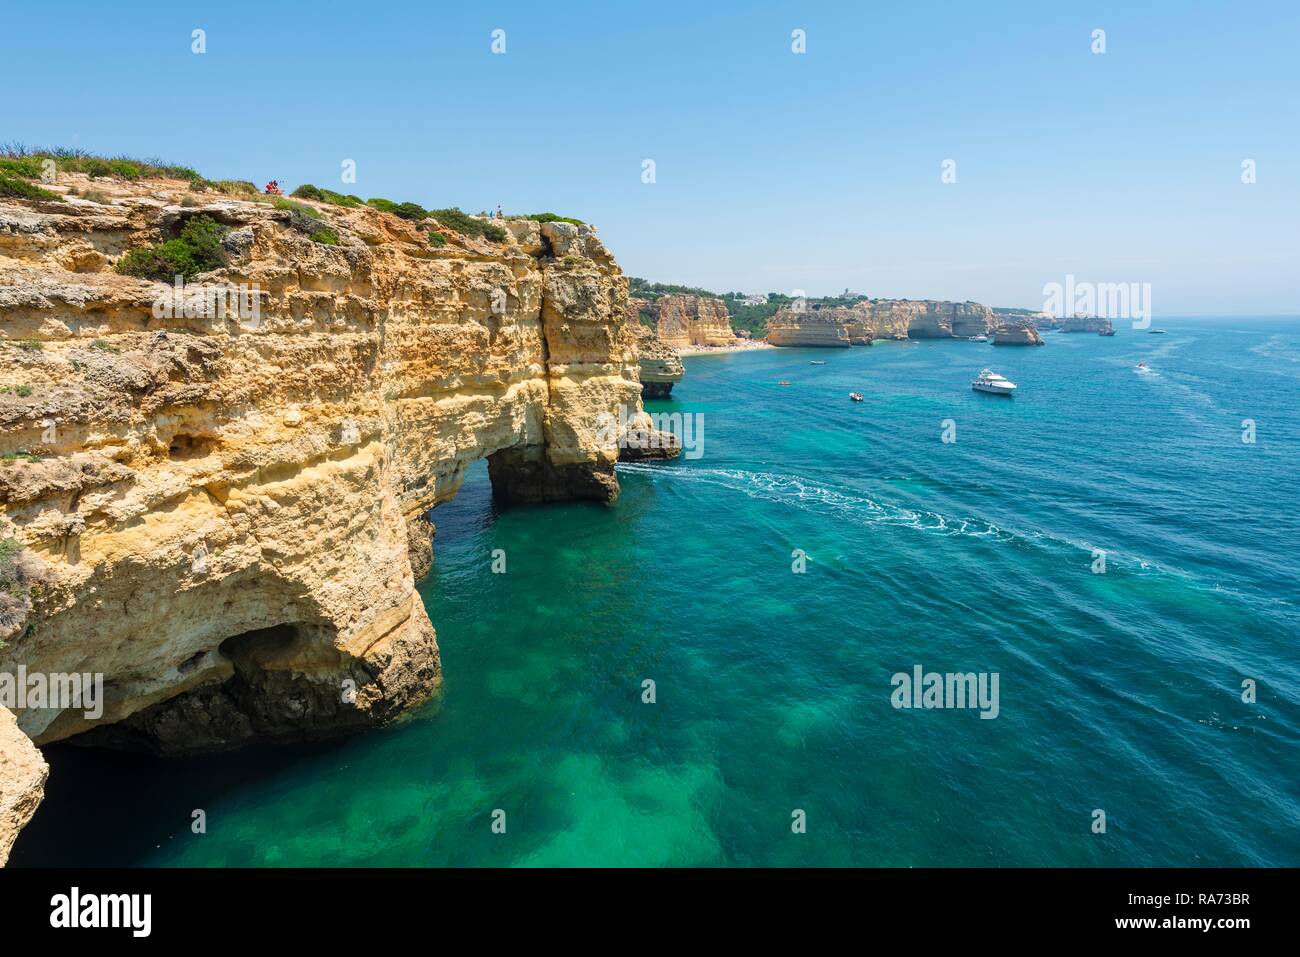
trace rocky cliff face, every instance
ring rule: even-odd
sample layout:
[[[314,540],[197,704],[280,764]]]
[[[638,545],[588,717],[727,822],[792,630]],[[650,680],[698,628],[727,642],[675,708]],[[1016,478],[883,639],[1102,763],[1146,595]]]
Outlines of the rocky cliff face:
[[[993,327],[992,310],[982,304],[967,302],[961,303],[938,301],[920,301],[912,304],[915,310],[909,321],[908,334],[909,338],[941,338],[956,337],[961,338],[988,333]]]
[[[802,310],[784,306],[769,322],[768,341],[775,345],[869,345],[873,339],[939,338],[964,337],[985,334],[993,328],[993,313],[988,307],[975,303],[902,300],[860,301],[849,307],[805,306]],[[846,334],[842,338],[827,326],[840,325]]]
[[[1033,324],[1029,323],[1005,324],[998,327],[995,331],[993,339],[993,345],[1045,345],[1044,340]]]
[[[674,294],[660,297],[656,304],[658,315],[658,335],[669,347],[680,348],[694,346],[723,346],[733,344],[736,337],[730,326],[730,317],[726,305],[722,300],[691,295]]]
[[[457,492],[468,464],[486,456],[496,494],[519,501],[616,497],[618,442],[599,421],[641,408],[623,274],[589,227],[512,221],[504,244],[439,228],[446,243],[435,247],[422,226],[370,209],[314,204],[320,219],[258,201],[183,195],[181,182],[97,182],[91,199],[0,200],[0,461],[0,538],[15,541],[46,581],[0,646],[0,671],[103,673],[105,708],[101,721],[65,707],[21,710],[17,724],[39,744],[90,731],[87,740],[146,747],[165,753],[232,747],[250,739],[313,737],[386,721],[434,691],[441,675],[434,630],[415,591],[413,569],[427,568],[432,532],[425,513]],[[154,309],[169,287],[116,274],[110,267],[125,251],[174,236],[182,223],[202,212],[225,226],[226,267],[195,277],[211,289],[242,283],[256,288],[257,317]],[[62,175],[55,191],[86,188],[85,177]],[[315,241],[326,226],[338,243]]]
[[[1061,322],[1059,328],[1063,333],[1091,333],[1103,335],[1113,335],[1113,326],[1110,319],[1102,317],[1073,316],[1064,318]]]
[[[637,333],[636,344],[640,381],[643,398],[667,398],[671,393],[672,387],[684,377],[684,367],[679,355],[648,327],[633,327]]]
[[[768,322],[766,341],[770,344],[778,346],[799,346],[849,348],[851,343],[847,319],[848,310],[839,308],[815,309],[805,305],[801,308],[782,306]]]
[[[18,727],[14,715],[6,708],[0,706],[0,866],[4,865],[19,831],[29,821],[43,797],[48,768],[39,751]]]

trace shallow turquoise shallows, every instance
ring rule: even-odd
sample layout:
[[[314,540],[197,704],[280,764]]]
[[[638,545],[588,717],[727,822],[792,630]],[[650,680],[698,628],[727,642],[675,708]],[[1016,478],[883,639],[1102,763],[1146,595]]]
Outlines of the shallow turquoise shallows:
[[[1300,865],[1300,320],[1164,320],[1165,336],[1120,328],[1116,338],[1048,333],[1046,348],[1000,348],[968,341],[890,343],[844,351],[792,349],[692,358],[673,398],[648,407],[703,415],[702,457],[670,463],[622,465],[620,503],[495,509],[481,468],[455,501],[436,510],[437,565],[421,588],[443,652],[444,696],[396,728],[311,747],[264,749],[175,763],[52,747],[49,799],[15,849],[15,863],[186,865]],[[998,710],[893,708],[891,675],[923,671],[998,673]],[[969,381],[986,365],[1020,385],[1014,400],[972,392]],[[191,833],[192,811],[206,811],[207,834]],[[493,549],[506,551],[506,574],[491,572]],[[644,680],[655,681],[655,704],[642,703]],[[794,811],[806,812],[806,834],[792,831]],[[1245,680],[1256,682],[1257,702],[1242,702]],[[795,550],[806,552],[806,573],[793,573]],[[492,832],[494,810],[504,810],[505,834]]]

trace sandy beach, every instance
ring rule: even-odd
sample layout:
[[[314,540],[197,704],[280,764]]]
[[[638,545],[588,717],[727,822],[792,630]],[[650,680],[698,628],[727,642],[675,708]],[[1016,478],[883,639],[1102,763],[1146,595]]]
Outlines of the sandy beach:
[[[694,346],[674,350],[682,357],[712,355],[777,348],[765,342],[749,340],[742,340],[735,345],[710,347],[706,346]]]

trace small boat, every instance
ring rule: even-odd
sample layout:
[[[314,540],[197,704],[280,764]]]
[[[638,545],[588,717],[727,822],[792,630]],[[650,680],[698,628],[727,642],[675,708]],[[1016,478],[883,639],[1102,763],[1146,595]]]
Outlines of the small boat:
[[[989,341],[988,336],[982,334],[969,337],[969,341],[980,342],[985,342]]]
[[[852,401],[856,402],[860,402],[864,401],[864,397],[861,393],[855,392],[850,392],[849,397]]]
[[[1153,372],[1145,361],[1140,361],[1135,368],[1136,373],[1148,374]]]
[[[1165,334],[1167,330],[1157,328],[1148,330],[1148,334]]]
[[[1011,396],[1017,386],[999,374],[995,373],[988,369],[984,369],[972,383],[972,389],[990,394]]]
[[[791,382],[787,380],[780,380],[777,384],[781,386],[787,386],[791,385]]]
[[[824,365],[826,364],[825,360],[810,360],[809,364],[814,365]]]

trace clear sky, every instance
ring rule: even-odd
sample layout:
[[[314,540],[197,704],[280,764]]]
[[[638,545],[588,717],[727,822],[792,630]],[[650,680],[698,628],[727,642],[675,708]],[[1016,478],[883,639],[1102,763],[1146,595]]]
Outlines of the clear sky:
[[[845,288],[875,296],[973,299],[993,305],[1039,307],[1047,281],[1150,282],[1155,313],[1300,313],[1300,3],[1293,0],[1247,2],[977,3],[465,2],[100,2],[8,2],[0,30],[0,140],[156,157],[193,166],[211,178],[278,179],[474,212],[501,204],[508,213],[551,211],[593,222],[628,274],[720,290],[835,293]],[[339,183],[344,159],[357,161],[357,184]],[[1256,160],[1257,183],[1241,183],[1244,159]],[[194,29],[206,30],[206,54],[191,53]],[[794,29],[806,30],[806,54],[791,52]],[[1091,53],[1094,29],[1105,29],[1106,53]],[[506,53],[491,52],[494,29],[505,30]],[[655,160],[656,183],[641,182],[644,159]],[[956,183],[940,181],[946,159],[956,161]]]

